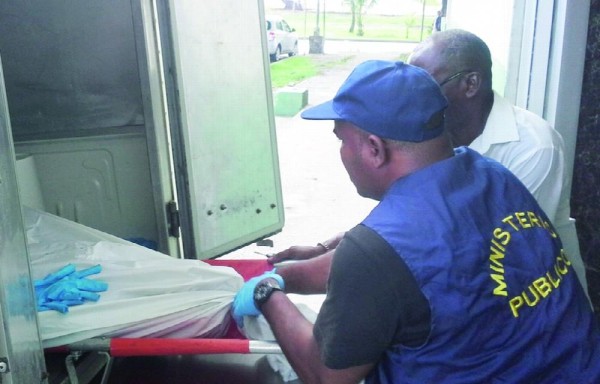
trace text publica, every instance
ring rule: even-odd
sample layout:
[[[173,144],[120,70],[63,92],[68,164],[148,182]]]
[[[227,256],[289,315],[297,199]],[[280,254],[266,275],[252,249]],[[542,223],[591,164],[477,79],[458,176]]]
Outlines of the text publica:
[[[533,212],[526,212],[516,212],[501,220],[504,225],[493,230],[489,258],[491,272],[490,276],[495,284],[493,295],[508,297],[508,292],[505,277],[504,261],[506,254],[506,250],[511,240],[512,233],[537,228],[546,229],[554,239],[558,236],[551,225]],[[510,310],[515,318],[519,316],[519,312],[524,306],[533,307],[559,287],[563,277],[569,272],[570,262],[562,249],[557,257],[553,266],[541,276],[532,281],[527,288],[518,295],[509,300]]]

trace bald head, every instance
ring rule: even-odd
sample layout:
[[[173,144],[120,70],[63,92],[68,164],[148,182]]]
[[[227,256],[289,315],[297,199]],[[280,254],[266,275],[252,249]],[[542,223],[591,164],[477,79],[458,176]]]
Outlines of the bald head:
[[[485,125],[493,104],[494,96],[492,88],[492,63],[490,51],[484,41],[472,33],[464,30],[456,29],[450,29],[432,35],[416,47],[409,59],[410,64],[423,68],[436,80],[449,103],[445,114],[446,128],[455,146],[468,145],[483,132]]]
[[[478,71],[482,76],[482,89],[491,89],[492,77],[492,63],[490,51],[485,42],[473,33],[459,29],[449,29],[432,35],[417,46],[411,55],[408,61],[409,63],[427,70],[438,82],[442,82],[446,77],[442,77],[462,71]]]

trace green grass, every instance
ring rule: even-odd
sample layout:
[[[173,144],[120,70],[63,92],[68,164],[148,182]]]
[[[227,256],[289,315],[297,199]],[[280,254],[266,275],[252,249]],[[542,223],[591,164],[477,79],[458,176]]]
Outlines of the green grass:
[[[363,21],[365,35],[361,37],[348,32],[352,16],[348,13],[326,13],[324,21],[325,25],[323,29],[323,14],[320,19],[321,34],[327,39],[402,41],[419,41],[431,34],[431,26],[433,22],[433,17],[426,17],[421,28],[421,15],[413,15],[391,16],[364,14]],[[322,55],[312,56],[308,55],[291,57],[271,64],[271,77],[273,89],[294,85],[299,82],[308,78],[319,74],[324,70],[344,63],[352,57],[333,57],[330,61]],[[271,10],[267,13],[281,15],[293,27],[301,38],[307,38],[314,33],[316,21],[316,15],[314,11]],[[399,56],[399,60],[405,60],[405,58]]]
[[[308,55],[304,56],[296,56],[284,59],[270,64],[272,89],[288,86],[292,86],[308,78],[321,74],[323,71],[345,63],[354,57],[352,55],[342,56],[320,55]],[[406,61],[409,53],[400,53],[395,60]]]
[[[270,64],[272,88],[280,88],[286,86],[291,86],[306,79],[319,74],[326,69],[342,64],[352,58],[352,56],[338,57],[331,60],[325,60],[321,59],[317,60],[312,56],[295,56]]]
[[[363,14],[363,36],[356,36],[357,26],[354,33],[349,32],[351,21],[351,13],[327,13],[323,18],[321,14],[319,22],[320,34],[330,39],[409,41],[413,42],[420,41],[430,35],[434,18],[433,16],[426,16],[421,27],[422,15],[402,15],[392,16]],[[269,10],[269,14],[281,15],[296,31],[302,39],[314,34],[316,24],[316,12],[309,11]]]

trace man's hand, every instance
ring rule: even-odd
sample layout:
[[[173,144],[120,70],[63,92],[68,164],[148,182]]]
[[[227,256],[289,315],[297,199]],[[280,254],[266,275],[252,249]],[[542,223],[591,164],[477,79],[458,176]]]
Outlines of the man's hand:
[[[291,246],[291,247],[283,251],[274,254],[267,259],[270,264],[275,264],[287,260],[303,260],[312,258],[321,255],[327,251],[324,247],[320,246]]]
[[[307,260],[327,253],[335,249],[343,237],[346,232],[340,232],[328,240],[313,246],[292,246],[285,250],[275,254],[269,257],[268,262],[271,264],[275,264],[287,260]]]
[[[232,315],[239,328],[243,328],[243,316],[257,316],[261,314],[260,310],[256,307],[254,299],[254,292],[257,285],[261,282],[267,279],[272,279],[276,280],[281,288],[284,289],[285,283],[282,277],[275,273],[276,269],[266,272],[247,281],[236,295],[232,305]]]

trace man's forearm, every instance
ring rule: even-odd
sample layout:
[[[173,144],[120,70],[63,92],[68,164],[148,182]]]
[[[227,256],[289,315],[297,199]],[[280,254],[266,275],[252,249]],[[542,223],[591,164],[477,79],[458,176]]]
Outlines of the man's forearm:
[[[285,282],[285,289],[287,293],[310,294],[316,294],[325,293],[334,250],[323,255],[307,260],[299,261],[277,266],[277,273],[282,276]]]
[[[307,383],[319,382],[316,378],[318,377],[317,372],[321,370],[323,365],[320,360],[320,354],[312,333],[313,325],[305,319],[294,304],[282,293],[279,292],[274,294],[270,300],[264,306],[262,310],[265,317],[269,323],[276,338],[285,355],[297,374]]]
[[[275,292],[267,302],[263,305],[262,312],[269,324],[280,346],[295,372],[296,372],[304,384],[321,383],[332,383],[345,384],[356,383],[362,380],[373,367],[373,363],[359,366],[355,366],[344,369],[329,369],[322,363],[320,350],[313,334],[313,325],[302,315],[294,304],[281,292]]]

